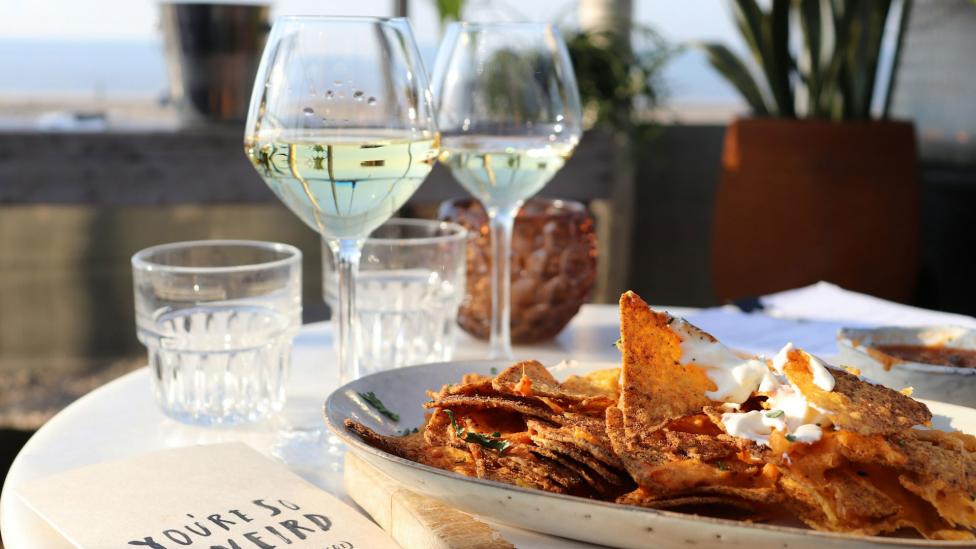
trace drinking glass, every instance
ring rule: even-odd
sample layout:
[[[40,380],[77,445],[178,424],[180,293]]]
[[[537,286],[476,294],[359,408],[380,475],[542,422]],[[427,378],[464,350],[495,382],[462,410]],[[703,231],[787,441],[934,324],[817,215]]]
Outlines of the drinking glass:
[[[136,253],[132,259],[137,336],[147,348],[153,392],[164,413],[183,422],[197,424],[232,424],[257,420],[281,409],[285,401],[285,384],[290,360],[292,339],[301,324],[301,251],[285,244],[252,241],[214,240],[175,243],[151,247]]]
[[[280,17],[273,26],[257,74],[248,113],[244,141],[246,155],[274,193],[303,221],[324,237],[335,256],[338,275],[338,332],[339,382],[344,383],[360,376],[354,343],[358,329],[355,314],[355,280],[364,239],[409,199],[429,172],[438,154],[439,142],[426,75],[408,20],[359,17],[299,17]]]
[[[361,328],[357,350],[362,371],[366,374],[413,364],[447,361],[452,357],[459,307],[465,295],[466,246],[469,232],[455,223],[418,219],[391,219],[375,230],[365,242],[361,267],[357,281],[357,316]],[[336,276],[329,247],[323,244],[323,293],[325,300],[334,311],[336,304]]]
[[[538,192],[564,164],[576,146],[582,133],[580,101],[574,73],[565,44],[558,30],[552,25],[532,23],[458,23],[449,25],[438,53],[432,80],[433,90],[438,104],[437,123],[442,136],[440,157],[463,187],[482,202],[489,215],[492,253],[492,317],[490,335],[490,358],[511,358],[510,317],[510,253],[514,218],[524,201]]]

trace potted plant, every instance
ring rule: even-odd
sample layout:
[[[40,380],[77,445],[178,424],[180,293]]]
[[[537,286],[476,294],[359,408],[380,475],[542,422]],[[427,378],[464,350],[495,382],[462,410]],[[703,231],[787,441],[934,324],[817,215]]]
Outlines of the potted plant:
[[[756,295],[827,280],[852,289],[902,301],[910,300],[916,285],[919,265],[920,215],[915,136],[912,123],[888,120],[897,66],[912,0],[772,0],[764,10],[756,0],[733,0],[736,24],[751,53],[751,65],[720,44],[702,45],[712,65],[742,94],[752,111],[752,117],[736,119],[726,132],[713,229],[712,269],[715,291],[722,300]],[[885,34],[894,33],[889,77],[884,79],[880,58]]]

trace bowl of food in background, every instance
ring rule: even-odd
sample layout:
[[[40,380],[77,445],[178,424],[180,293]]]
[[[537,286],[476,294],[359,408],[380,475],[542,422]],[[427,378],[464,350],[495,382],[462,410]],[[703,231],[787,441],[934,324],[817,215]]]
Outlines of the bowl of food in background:
[[[942,401],[976,408],[976,330],[949,326],[932,326],[919,328],[885,327],[871,329],[845,328],[838,333],[839,358],[842,365],[857,368],[865,378],[898,390],[911,387],[915,397]]]
[[[596,279],[597,259],[597,241],[594,221],[584,205],[575,201],[535,197],[525,202],[514,221],[511,262],[511,338],[514,343],[524,344],[548,340],[556,336],[570,321],[589,298]],[[491,284],[490,271],[492,256],[487,214],[479,202],[472,199],[458,199],[445,202],[440,206],[439,219],[463,225],[474,236],[467,249],[467,279],[466,294],[458,314],[458,323],[466,332],[480,339],[489,339],[491,317]]]

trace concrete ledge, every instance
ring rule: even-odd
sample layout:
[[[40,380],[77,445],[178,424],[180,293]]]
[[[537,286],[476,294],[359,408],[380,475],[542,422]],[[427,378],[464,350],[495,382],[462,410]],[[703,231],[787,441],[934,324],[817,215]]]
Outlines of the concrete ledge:
[[[47,369],[38,368],[6,370],[0,380],[0,429],[9,429],[21,431],[34,431],[67,405],[88,392],[116,378],[145,364],[144,357],[100,360],[66,359],[46,361]],[[85,373],[65,376],[65,371],[81,371]],[[147,390],[146,398],[152,398]]]
[[[136,131],[96,133],[47,133],[32,131],[0,131],[0,204],[27,203],[113,205],[156,205],[190,203],[245,203],[276,202],[275,198],[243,154],[243,128],[231,125],[211,125],[170,131]],[[587,133],[576,153],[544,191],[544,195],[587,201],[610,196],[611,166],[610,142],[605,133],[596,131]],[[411,203],[436,202],[466,194],[442,166],[438,166],[412,199]]]

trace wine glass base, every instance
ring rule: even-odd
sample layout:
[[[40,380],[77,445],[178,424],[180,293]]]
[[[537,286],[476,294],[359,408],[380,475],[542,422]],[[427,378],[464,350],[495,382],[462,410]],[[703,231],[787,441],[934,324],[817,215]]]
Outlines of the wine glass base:
[[[323,427],[315,428],[294,428],[279,431],[271,448],[271,455],[297,474],[334,494],[342,493],[343,467],[346,447],[335,434]]]

